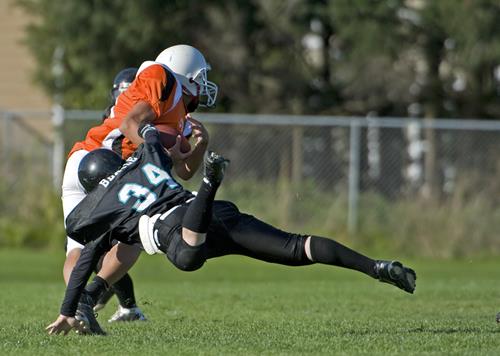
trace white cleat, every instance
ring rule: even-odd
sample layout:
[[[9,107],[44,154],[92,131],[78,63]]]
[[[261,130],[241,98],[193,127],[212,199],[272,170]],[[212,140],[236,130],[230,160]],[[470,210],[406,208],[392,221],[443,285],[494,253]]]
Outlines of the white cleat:
[[[133,321],[146,321],[147,319],[140,309],[140,308],[136,307],[132,308],[125,308],[121,306],[119,306],[118,310],[114,313],[108,321],[110,323],[116,322]]]
[[[146,215],[142,215],[139,221],[139,233],[141,242],[144,249],[146,253],[150,255],[159,254],[164,254],[159,248],[158,240],[157,235],[158,231],[153,229],[156,222],[161,215],[162,214],[157,214],[151,217]]]

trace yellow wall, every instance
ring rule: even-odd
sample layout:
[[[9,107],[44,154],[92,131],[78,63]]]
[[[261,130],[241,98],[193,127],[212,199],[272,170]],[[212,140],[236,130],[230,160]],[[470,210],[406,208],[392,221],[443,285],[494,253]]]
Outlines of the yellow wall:
[[[21,43],[24,33],[24,26],[28,23],[28,18],[19,8],[14,6],[12,0],[0,0],[0,110],[50,110],[51,103],[49,98],[43,93],[41,89],[34,85],[32,79],[32,73],[34,66],[34,61],[26,47]]]

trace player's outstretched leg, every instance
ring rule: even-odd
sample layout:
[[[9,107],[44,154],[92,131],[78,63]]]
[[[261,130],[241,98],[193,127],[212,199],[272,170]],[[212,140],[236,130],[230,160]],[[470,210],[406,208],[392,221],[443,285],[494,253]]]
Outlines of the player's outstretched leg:
[[[209,151],[205,157],[204,162],[204,169],[203,180],[196,196],[189,205],[183,217],[182,223],[183,231],[183,239],[188,240],[184,234],[185,228],[194,234],[206,234],[212,215],[212,206],[218,188],[224,177],[229,161],[219,154]],[[158,233],[160,227],[165,219],[173,212],[168,210],[165,214],[158,214],[151,216],[143,215],[139,221],[139,231],[140,239],[146,253],[150,254],[166,253],[169,245],[170,241],[163,241],[166,237],[166,235]],[[193,239],[192,243],[188,242],[192,247],[201,244],[204,239]]]
[[[208,181],[212,185],[218,187],[222,181],[224,177],[226,168],[229,164],[229,160],[225,159],[224,157],[212,151],[209,151],[206,156],[204,162],[204,181]]]
[[[85,325],[85,329],[88,330],[87,334],[103,335],[107,335],[100,326],[98,322],[95,317],[93,309],[93,302],[89,295],[84,292],[81,296],[75,316],[75,320],[82,321]]]
[[[204,237],[200,239],[194,238],[192,242],[186,239],[185,232],[197,234],[206,234],[212,217],[212,208],[216,193],[224,177],[229,161],[215,152],[209,151],[205,157],[204,162],[204,170],[203,179],[195,199],[191,202],[183,218],[182,224],[183,230],[183,238],[191,245],[198,245],[204,241]]]
[[[391,284],[409,293],[413,293],[415,289],[416,274],[413,270],[404,266],[397,261],[374,260],[347,247],[333,240],[322,237],[315,236],[311,236],[309,242],[305,244],[306,254],[311,261],[319,263],[338,266],[359,271],[364,273],[383,282]]]
[[[416,287],[416,274],[413,269],[403,266],[401,262],[397,261],[391,261],[377,260],[375,268],[378,279],[382,282],[388,283],[394,285],[403,290],[409,293],[413,293]]]

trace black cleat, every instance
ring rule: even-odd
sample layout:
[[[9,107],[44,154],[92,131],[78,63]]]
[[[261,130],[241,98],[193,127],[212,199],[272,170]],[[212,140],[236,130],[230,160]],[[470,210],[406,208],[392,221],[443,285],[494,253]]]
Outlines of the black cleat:
[[[225,171],[230,162],[222,156],[210,150],[205,157],[204,162],[204,179],[208,180],[211,185],[220,185],[224,177]]]
[[[100,326],[95,316],[93,309],[93,304],[91,298],[85,293],[83,293],[78,304],[78,307],[75,315],[75,319],[84,323],[85,325],[85,334],[94,335],[107,335]]]
[[[376,263],[375,270],[377,278],[382,282],[388,283],[394,285],[403,290],[409,293],[413,294],[416,287],[416,273],[411,269],[403,266],[400,262],[396,261],[391,261],[378,260]]]
[[[499,323],[500,323],[500,312],[496,314],[496,322]]]

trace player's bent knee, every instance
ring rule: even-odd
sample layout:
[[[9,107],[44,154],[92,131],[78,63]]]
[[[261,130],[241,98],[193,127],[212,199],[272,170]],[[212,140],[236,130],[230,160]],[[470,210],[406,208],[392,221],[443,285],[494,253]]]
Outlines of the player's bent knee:
[[[294,234],[289,234],[290,239],[294,243],[290,243],[289,258],[288,264],[292,266],[300,266],[312,264],[314,262],[307,256],[306,249],[306,243],[309,237],[308,235]]]
[[[202,267],[206,259],[206,254],[205,245],[203,244],[196,246],[191,246],[185,242],[181,237],[176,245],[175,243],[174,249],[169,249],[167,255],[168,259],[179,269],[183,271],[194,271]]]

